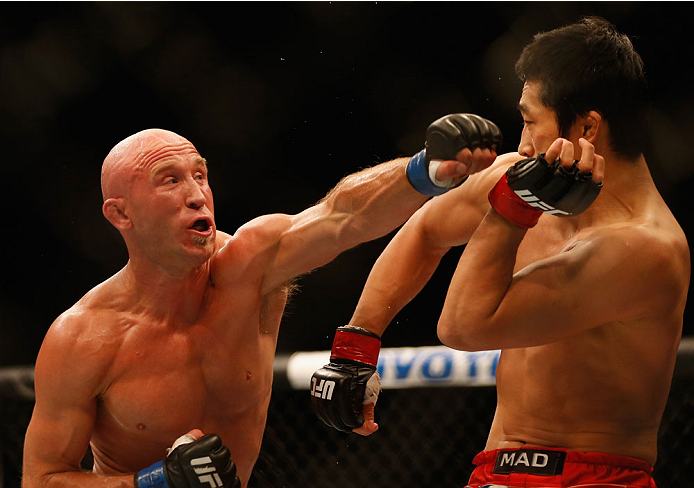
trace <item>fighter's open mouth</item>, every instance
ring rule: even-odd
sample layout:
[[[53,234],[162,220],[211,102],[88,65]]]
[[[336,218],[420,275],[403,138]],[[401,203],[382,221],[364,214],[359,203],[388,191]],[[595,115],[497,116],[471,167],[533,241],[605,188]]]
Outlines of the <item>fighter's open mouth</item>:
[[[194,224],[189,228],[191,229],[202,232],[207,231],[209,228],[209,224],[206,220],[202,219],[195,221]]]

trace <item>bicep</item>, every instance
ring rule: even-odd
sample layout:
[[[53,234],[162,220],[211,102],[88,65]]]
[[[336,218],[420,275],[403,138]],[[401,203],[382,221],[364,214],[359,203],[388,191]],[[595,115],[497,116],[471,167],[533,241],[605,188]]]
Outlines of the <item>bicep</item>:
[[[330,210],[325,204],[320,203],[296,215],[276,215],[266,221],[266,228],[264,234],[268,237],[267,246],[269,253],[262,288],[266,293],[296,277],[328,263],[345,250],[357,245],[359,241],[351,242],[343,237],[347,231],[345,227],[351,224],[347,216]]]

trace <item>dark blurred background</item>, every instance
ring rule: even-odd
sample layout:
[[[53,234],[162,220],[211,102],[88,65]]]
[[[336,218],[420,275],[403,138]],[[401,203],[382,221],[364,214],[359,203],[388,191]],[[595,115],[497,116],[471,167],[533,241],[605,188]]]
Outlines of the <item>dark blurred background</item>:
[[[659,189],[689,236],[693,230],[684,192],[693,185],[694,163],[691,154],[693,100],[687,73],[692,55],[689,2],[510,2],[377,2],[273,2],[39,3],[3,2],[0,6],[0,112],[5,208],[0,316],[0,366],[33,363],[43,336],[54,319],[95,285],[117,272],[128,260],[120,236],[101,215],[100,164],[112,146],[130,134],[149,127],[167,128],[189,138],[209,161],[218,228],[230,232],[256,216],[273,212],[296,213],[318,201],[341,177],[375,163],[414,153],[423,147],[425,129],[432,120],[451,112],[473,112],[496,121],[505,135],[505,151],[516,150],[522,122],[515,108],[522,87],[512,72],[515,59],[534,33],[576,21],[583,15],[602,15],[630,35],[645,61],[652,95],[647,159]],[[372,264],[393,234],[348,252],[301,280],[301,292],[292,300],[280,334],[278,352],[329,348],[335,327],[348,321]],[[437,344],[435,323],[460,250],[452,250],[422,294],[401,312],[383,339],[386,346]],[[689,312],[685,317],[685,335],[694,334]]]

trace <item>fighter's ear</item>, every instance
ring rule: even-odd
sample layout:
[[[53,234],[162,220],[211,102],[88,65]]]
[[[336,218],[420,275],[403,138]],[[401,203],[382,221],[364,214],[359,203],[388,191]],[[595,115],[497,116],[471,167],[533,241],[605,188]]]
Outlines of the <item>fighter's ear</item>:
[[[102,207],[102,211],[107,220],[120,231],[130,229],[132,226],[132,222],[128,215],[122,198],[109,198],[104,203]]]
[[[582,120],[582,137],[592,144],[595,144],[599,132],[602,124],[602,116],[598,112],[591,110]]]

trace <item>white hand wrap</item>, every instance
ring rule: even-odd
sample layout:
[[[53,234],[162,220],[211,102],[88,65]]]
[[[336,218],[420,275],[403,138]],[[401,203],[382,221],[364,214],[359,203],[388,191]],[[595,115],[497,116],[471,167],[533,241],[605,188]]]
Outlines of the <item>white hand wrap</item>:
[[[173,447],[167,448],[167,456],[173,452],[178,446],[189,443],[193,442],[198,439],[196,439],[192,434],[186,434],[176,439],[176,440],[172,446]]]
[[[366,385],[364,397],[363,402],[364,405],[372,403],[376,404],[379,395],[381,391],[381,385],[380,376],[377,370],[369,379]]]
[[[444,188],[452,188],[454,185],[454,179],[450,178],[447,180],[440,180],[436,178],[436,174],[438,167],[444,162],[440,160],[431,160],[428,169],[429,177],[434,184],[439,187]]]

